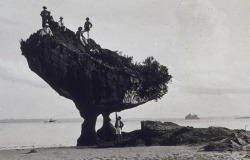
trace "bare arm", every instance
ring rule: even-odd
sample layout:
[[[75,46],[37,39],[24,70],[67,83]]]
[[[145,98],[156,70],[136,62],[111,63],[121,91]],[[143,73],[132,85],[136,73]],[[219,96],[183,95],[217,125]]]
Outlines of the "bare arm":
[[[125,124],[121,121],[120,120],[121,127],[120,125],[121,129],[122,129],[124,125]]]
[[[50,28],[49,29],[50,36],[53,36],[53,34]]]

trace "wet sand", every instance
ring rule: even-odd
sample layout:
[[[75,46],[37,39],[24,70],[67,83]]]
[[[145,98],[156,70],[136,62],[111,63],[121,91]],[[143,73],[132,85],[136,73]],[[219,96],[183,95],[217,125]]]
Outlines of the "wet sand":
[[[250,159],[250,151],[232,152],[206,152],[200,151],[201,146],[195,146],[197,147],[189,146],[152,146],[150,147],[137,147],[115,148],[104,148],[100,149],[92,148],[80,148],[72,147],[50,148],[35,148],[36,153],[27,153],[32,149],[10,150],[0,150],[0,160],[161,160],[159,159],[168,160],[196,160],[194,159],[201,160],[222,160],[226,159],[229,160],[246,159]]]

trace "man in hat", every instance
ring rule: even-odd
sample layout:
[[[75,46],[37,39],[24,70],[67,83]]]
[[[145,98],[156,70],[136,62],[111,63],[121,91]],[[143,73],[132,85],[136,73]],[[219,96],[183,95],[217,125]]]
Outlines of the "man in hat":
[[[45,6],[43,6],[43,9],[45,10],[42,11],[40,15],[42,16],[42,27],[45,27],[45,25],[48,21],[49,11],[47,11],[47,7]]]
[[[45,24],[42,30],[41,30],[39,35],[42,37],[49,37],[53,36],[53,34],[50,28],[48,23],[45,23]]]
[[[76,36],[77,40],[81,42],[83,45],[84,46],[86,46],[88,43],[86,39],[83,34],[82,27],[78,27],[78,31],[76,32]]]
[[[89,39],[89,35],[90,27],[91,29],[93,25],[92,24],[89,20],[88,16],[86,19],[86,21],[84,27],[84,32],[87,32],[88,39]]]
[[[64,26],[63,17],[60,17],[60,21],[59,19],[58,24],[60,31],[66,31],[66,27]]]

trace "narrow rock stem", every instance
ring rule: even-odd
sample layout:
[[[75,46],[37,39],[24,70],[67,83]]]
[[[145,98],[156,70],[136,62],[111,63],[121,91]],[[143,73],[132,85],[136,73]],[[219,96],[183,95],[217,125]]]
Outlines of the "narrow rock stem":
[[[97,144],[97,137],[95,129],[97,117],[97,115],[88,115],[90,116],[85,116],[84,118],[84,122],[82,123],[82,127],[81,134],[77,141],[77,146],[88,146]]]

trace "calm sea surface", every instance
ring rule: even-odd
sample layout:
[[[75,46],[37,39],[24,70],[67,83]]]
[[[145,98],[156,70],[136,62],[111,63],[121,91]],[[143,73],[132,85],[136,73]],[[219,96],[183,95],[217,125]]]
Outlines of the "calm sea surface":
[[[58,123],[44,123],[43,121],[39,122],[35,121],[36,122],[8,123],[0,123],[0,149],[18,149],[22,148],[45,147],[76,146],[76,141],[80,134],[82,121],[81,120],[75,121],[63,121],[58,120]],[[221,118],[202,118],[199,120],[195,120],[173,119],[157,119],[160,121],[169,121],[185,126],[192,126],[196,128],[203,128],[211,126],[215,126],[226,127],[232,129],[245,129],[250,130],[250,119]],[[123,130],[127,132],[137,129],[140,129],[140,121],[143,119],[124,119],[125,126]],[[96,129],[100,128],[103,122],[97,121]]]

